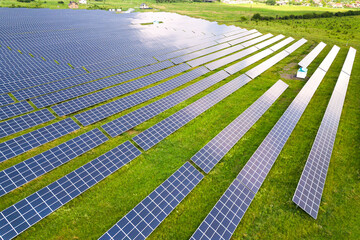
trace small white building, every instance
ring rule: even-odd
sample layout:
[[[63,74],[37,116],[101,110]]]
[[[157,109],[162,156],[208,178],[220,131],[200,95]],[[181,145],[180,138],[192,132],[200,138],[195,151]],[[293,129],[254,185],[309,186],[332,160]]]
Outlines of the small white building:
[[[87,0],[79,0],[79,4],[87,4]]]

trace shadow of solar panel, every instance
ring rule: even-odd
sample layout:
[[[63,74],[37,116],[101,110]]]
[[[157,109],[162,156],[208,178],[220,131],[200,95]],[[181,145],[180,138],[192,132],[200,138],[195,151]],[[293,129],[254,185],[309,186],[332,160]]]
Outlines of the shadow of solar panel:
[[[276,83],[257,100],[248,108],[217,135],[207,144],[201,149],[190,159],[205,172],[209,173],[211,170],[246,133],[258,120],[271,106],[283,92],[287,89],[288,85],[280,80]]]
[[[0,95],[0,106],[2,105],[6,105],[14,102],[14,101],[10,96],[6,94],[7,95]]]
[[[0,172],[0,196],[1,196],[13,190],[50,171],[100,145],[109,139],[98,129],[94,129],[68,141],[46,151],[38,155]]]
[[[0,221],[2,224],[0,228],[0,237],[3,239],[12,239],[62,206],[90,188],[141,154],[137,148],[128,141],[115,148],[86,164],[56,181],[6,209],[0,212]]]
[[[166,62],[159,63],[142,68],[136,69],[135,70],[111,77],[92,82],[64,90],[50,94],[38,97],[39,98],[32,99],[32,101],[38,108],[47,106],[67,100],[73,98],[77,97],[105,88],[127,81],[134,78],[136,78],[145,75],[174,65],[168,61]],[[58,115],[60,114],[55,111]]]
[[[136,80],[95,93],[60,104],[52,107],[56,114],[60,116],[66,115],[105,101],[122,95],[133,91],[149,85],[163,80],[190,69],[189,65],[183,64],[174,67]]]
[[[25,134],[2,143],[0,143],[0,162],[1,162],[19,155],[32,149],[54,140],[81,128],[70,118],[63,120],[44,127]]]
[[[25,102],[20,102],[5,106],[1,107],[0,110],[0,120],[4,120],[8,118],[9,118],[34,110],[34,108],[28,103],[24,101]]]
[[[315,219],[317,218],[328,169],[340,119],[343,106],[350,77],[344,70],[351,73],[352,68],[352,64],[354,61],[356,50],[350,48],[344,64],[326,110],[314,142],[293,197],[293,202],[295,203],[311,216]]]
[[[38,96],[49,93],[81,84],[112,75],[148,65],[158,62],[152,58],[146,58],[141,60],[124,65],[122,65],[107,69],[90,73],[83,75],[75,77],[46,84],[35,87],[22,90],[13,93],[17,100],[22,100],[32,98]]]
[[[22,131],[41,124],[55,119],[55,117],[48,109],[45,109],[38,111],[25,115],[12,119],[5,121],[0,123],[0,138]]]
[[[307,56],[300,61],[298,65],[304,68],[307,68],[311,63],[318,55],[321,51],[325,48],[326,44],[322,42],[320,42]]]
[[[187,162],[181,167],[150,194],[143,200],[132,210],[127,214],[101,237],[99,239],[103,240],[108,239],[146,239],[176,207],[197,185],[204,177],[199,171],[188,162]]]
[[[142,149],[147,150],[149,149],[164,139],[207,110],[243,86],[251,80],[250,78],[245,75],[241,75],[233,80],[210,93],[165,119],[141,133],[133,138],[133,139]]]
[[[208,72],[208,70],[204,67],[200,67],[170,80],[155,86],[139,92],[133,94],[112,102],[106,104],[82,113],[75,115],[75,117],[82,125],[86,126],[93,123],[119,112],[139,104],[173,89],[174,89]]]
[[[220,71],[195,83],[183,89],[168,96],[132,112],[110,122],[103,125],[102,127],[110,136],[114,137],[144,122],[164,111],[193,96],[201,92],[211,86],[221,81],[230,75],[223,71]]]

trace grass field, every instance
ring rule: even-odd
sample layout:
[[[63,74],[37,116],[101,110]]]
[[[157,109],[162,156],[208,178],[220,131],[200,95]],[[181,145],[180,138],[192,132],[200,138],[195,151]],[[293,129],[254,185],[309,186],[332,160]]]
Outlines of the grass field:
[[[298,38],[304,37],[310,41],[279,63],[213,107],[106,179],[55,212],[19,236],[18,239],[95,239],[99,237],[152,191],[249,106],[280,78],[290,85],[287,90],[251,129],[153,233],[149,239],[186,239],[190,237],[249,159],[253,153],[305,83],[305,81],[295,80],[289,76],[296,72],[298,62],[320,41],[325,41],[328,45],[309,67],[308,77],[314,72],[334,44],[338,44],[341,48],[340,52],[325,77],[250,207],[233,235],[233,239],[360,239],[360,152],[359,148],[360,140],[360,99],[358,95],[360,91],[360,55],[357,53],[334,148],[318,218],[314,220],[294,204],[291,200],[347,53],[348,46],[360,48],[359,17],[348,17],[328,19],[296,20],[265,22],[239,21],[241,15],[249,17],[255,12],[272,15],[303,14],[308,8],[286,8],[258,6],[230,6],[222,4],[178,4],[151,5],[159,9],[248,28],[255,28],[264,33],[282,34]],[[142,124],[122,135],[111,139],[106,143],[45,175],[2,197],[0,201],[0,210],[4,209],[127,140],[198,99],[253,67],[251,66],[186,101]],[[0,164],[0,171],[90,130],[172,93],[173,91],[80,130]],[[51,123],[50,122],[0,140],[5,141]],[[177,89],[181,89],[201,79],[199,78]],[[325,9],[316,8],[317,12]]]

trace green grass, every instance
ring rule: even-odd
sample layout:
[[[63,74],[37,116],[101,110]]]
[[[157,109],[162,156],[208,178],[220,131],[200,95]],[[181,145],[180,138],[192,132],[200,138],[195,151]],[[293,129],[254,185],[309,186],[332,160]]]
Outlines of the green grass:
[[[294,204],[291,200],[334,87],[347,52],[346,40],[326,32],[326,21],[332,21],[339,27],[346,22],[346,18],[303,20],[307,22],[306,29],[294,28],[292,21],[268,23],[239,22],[236,14],[224,13],[229,6],[217,4],[225,9],[217,14],[208,14],[205,10],[212,11],[213,4],[163,4],[165,11],[174,11],[195,16],[248,28],[256,28],[264,33],[282,34],[299,38],[303,36],[310,41],[288,57],[219,103],[139,157],[29,229],[19,236],[18,239],[95,239],[99,237],[175,171],[210,140],[248,107],[280,78],[290,85],[288,89],[250,130],[153,233],[149,239],[185,239],[189,238],[236,176],[306,82],[283,77],[296,72],[296,64],[321,40],[329,44],[309,67],[309,76],[312,74],[335,43],[342,47],[338,55],[307,108],[246,214],[233,235],[233,239],[358,239],[360,235],[359,221],[360,207],[360,152],[359,148],[360,138],[360,99],[358,95],[360,89],[360,54],[357,54],[344,106],[324,191],[318,219],[314,220]],[[140,125],[120,136],[111,139],[106,143],[14,191],[2,197],[0,203],[0,211],[8,207],[100,155],[129,139],[253,67],[251,66],[199,94]],[[202,79],[198,78],[182,87],[94,124],[0,164],[0,171],[11,166],[94,128],[159,99]],[[59,120],[58,119],[0,140],[7,140]],[[354,32],[354,39],[348,42],[355,47],[359,48],[358,33]],[[192,9],[200,7],[205,11],[197,12]],[[246,6],[233,6],[245,11]],[[276,11],[264,7],[264,11]],[[290,9],[304,13],[297,9]]]

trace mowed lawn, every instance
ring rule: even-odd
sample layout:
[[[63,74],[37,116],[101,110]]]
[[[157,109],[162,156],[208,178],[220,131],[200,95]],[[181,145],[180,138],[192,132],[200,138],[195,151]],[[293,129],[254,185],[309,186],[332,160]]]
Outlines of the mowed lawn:
[[[250,207],[233,235],[233,239],[358,239],[360,235],[360,160],[359,144],[360,140],[360,97],[360,54],[357,53],[332,157],[321,204],[318,219],[314,220],[294,204],[291,200],[312,145],[348,50],[348,45],[359,49],[359,33],[352,29],[359,29],[359,18],[350,17],[327,19],[297,20],[266,22],[238,21],[242,14],[238,12],[231,13],[229,5],[219,4],[185,4],[152,4],[157,8],[180,13],[247,28],[255,28],[264,33],[282,34],[297,38],[304,37],[310,41],[276,65],[228,97],[112,175],[58,210],[19,236],[18,239],[95,239],[99,237],[175,171],[257,99],[280,78],[290,86],[275,103],[251,129],[167,218],[148,239],[185,239],[189,238],[209,212],[301,89],[306,82],[292,78],[297,69],[297,63],[322,40],[328,45],[308,68],[310,77],[334,44],[338,44],[342,48],[322,82]],[[4,209],[143,131],[260,63],[260,61],[199,94],[120,136],[111,139],[106,143],[16,190],[0,198],[0,210]],[[73,133],[0,164],[2,170],[72,138],[172,93],[172,91],[161,96]],[[341,24],[351,25],[353,37],[343,40],[341,34],[332,37],[331,33],[338,30],[331,30],[326,27],[326,21],[335,23],[341,31],[345,31]],[[303,9],[292,8],[280,13],[284,15],[301,12]],[[247,7],[238,5],[233,7],[248,13]],[[304,22],[304,27],[295,27],[294,21]],[[203,78],[199,78],[175,90],[177,91]],[[278,10],[264,7],[264,12],[272,12]],[[0,141],[4,141],[27,132],[22,132]],[[243,15],[250,17],[251,13]]]

